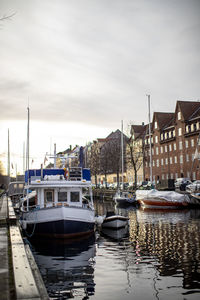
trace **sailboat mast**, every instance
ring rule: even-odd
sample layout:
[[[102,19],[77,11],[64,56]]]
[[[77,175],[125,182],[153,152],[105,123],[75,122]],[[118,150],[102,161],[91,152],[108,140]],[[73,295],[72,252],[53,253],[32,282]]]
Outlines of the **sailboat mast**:
[[[122,162],[122,191],[124,188],[124,180],[123,175],[124,177],[123,173],[124,175],[124,155],[123,151],[124,153],[123,138],[123,119],[121,122],[121,150],[122,156],[121,154]]]
[[[54,143],[54,170],[56,167],[56,143]]]
[[[150,107],[150,95],[147,95],[148,99],[148,109],[149,113],[148,111],[149,121],[149,141],[150,149],[149,147],[150,151],[150,179],[151,183],[153,182],[152,177],[152,151],[151,136],[151,122]]]
[[[29,121],[30,117],[29,106],[27,107],[28,113],[28,117],[27,132],[27,151],[26,155],[27,153],[26,164],[26,169],[28,172],[29,173]],[[29,174],[28,175],[28,184],[29,182]]]
[[[9,128],[8,131],[8,158],[7,169],[8,181],[8,185],[10,182],[10,147],[9,132]]]

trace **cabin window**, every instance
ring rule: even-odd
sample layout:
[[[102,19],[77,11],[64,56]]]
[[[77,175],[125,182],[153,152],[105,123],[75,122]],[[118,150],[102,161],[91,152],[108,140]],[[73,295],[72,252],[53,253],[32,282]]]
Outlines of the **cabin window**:
[[[45,202],[53,202],[53,194],[54,196],[53,190],[45,190]]]
[[[58,202],[67,202],[67,192],[58,192]]]
[[[178,120],[181,120],[181,112],[179,110],[178,115]]]
[[[79,198],[79,192],[71,192],[70,195],[71,202],[79,202],[80,201]]]

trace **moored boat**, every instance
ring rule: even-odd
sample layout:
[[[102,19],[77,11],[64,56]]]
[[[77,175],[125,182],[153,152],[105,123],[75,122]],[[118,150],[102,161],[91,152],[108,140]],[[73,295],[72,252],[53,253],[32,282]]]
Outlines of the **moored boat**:
[[[29,193],[27,192],[27,196],[23,197],[21,204],[21,225],[29,237],[44,236],[59,238],[70,238],[89,234],[94,232],[95,219],[94,216],[94,209],[92,195],[92,190],[89,170],[80,168],[71,168],[67,174],[65,169],[55,169],[33,170],[26,171],[26,181],[25,190],[28,191],[35,191],[35,197],[28,197]],[[86,189],[90,196],[87,200],[83,195]]]
[[[136,199],[135,195],[134,195],[131,193],[127,191],[117,191],[114,197],[114,199],[115,203],[121,205],[125,205],[136,204]]]
[[[113,212],[108,212],[101,226],[103,227],[101,228],[107,228],[118,229],[127,226],[129,221],[129,218],[124,216],[114,214]]]
[[[137,190],[136,193],[136,199],[140,205],[147,208],[164,209],[172,208],[173,209],[178,208],[182,208],[186,207],[190,204],[190,200],[187,194],[182,194],[172,191],[159,191],[155,189],[150,189],[152,190]]]

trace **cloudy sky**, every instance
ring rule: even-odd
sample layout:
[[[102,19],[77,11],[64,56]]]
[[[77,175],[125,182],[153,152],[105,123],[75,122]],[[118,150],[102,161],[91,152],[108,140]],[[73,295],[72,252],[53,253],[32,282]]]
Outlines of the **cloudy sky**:
[[[0,22],[0,107],[1,111],[0,124],[0,159],[6,161],[7,141],[7,132],[10,128],[11,160],[16,163],[23,153],[23,143],[26,139],[27,106],[29,102],[31,118],[30,152],[35,161],[42,163],[45,153],[53,149],[53,143],[57,144],[57,151],[65,150],[70,144],[86,145],[85,143],[100,137],[106,137],[110,132],[119,128],[122,118],[125,124],[147,122],[148,116],[147,94],[151,94],[151,111],[174,111],[177,100],[200,100],[200,0],[194,0],[44,0],[0,0],[0,17],[7,16],[14,14],[11,18]]]

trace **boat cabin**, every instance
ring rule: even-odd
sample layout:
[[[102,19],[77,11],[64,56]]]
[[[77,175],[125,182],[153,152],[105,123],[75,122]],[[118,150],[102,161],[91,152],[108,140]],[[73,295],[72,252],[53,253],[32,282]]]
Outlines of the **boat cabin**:
[[[54,207],[65,206],[78,207],[93,206],[92,191],[91,185],[91,181],[84,178],[84,174],[81,170],[81,168],[73,168],[70,174],[70,169],[67,173],[65,169],[62,175],[59,168],[59,174],[55,174],[56,169],[52,169],[53,171],[53,175],[48,172],[41,172],[42,175],[36,177],[35,174],[28,175],[27,185],[25,187],[26,191],[26,195],[23,200],[23,209],[27,211],[37,208],[37,209]],[[77,174],[77,176],[74,175]]]

